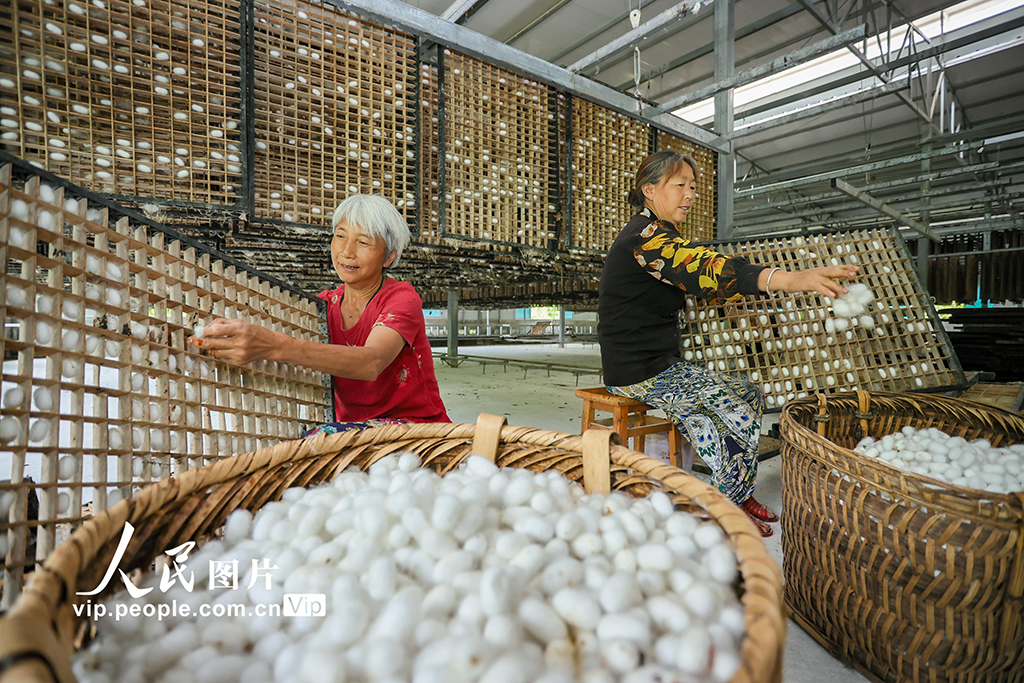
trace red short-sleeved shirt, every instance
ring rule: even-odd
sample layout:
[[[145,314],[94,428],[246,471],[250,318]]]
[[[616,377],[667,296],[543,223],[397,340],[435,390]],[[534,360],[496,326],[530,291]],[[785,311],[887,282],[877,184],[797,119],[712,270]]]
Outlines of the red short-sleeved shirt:
[[[382,325],[397,331],[406,342],[398,356],[374,381],[358,380],[333,377],[337,422],[362,421],[379,418],[400,418],[415,422],[450,422],[439,393],[430,345],[426,335],[421,299],[411,284],[387,278],[385,284],[369,303],[357,322],[348,330],[344,330],[340,308],[345,286],[321,292],[318,296],[328,302],[328,325],[331,343],[362,347],[374,326]]]

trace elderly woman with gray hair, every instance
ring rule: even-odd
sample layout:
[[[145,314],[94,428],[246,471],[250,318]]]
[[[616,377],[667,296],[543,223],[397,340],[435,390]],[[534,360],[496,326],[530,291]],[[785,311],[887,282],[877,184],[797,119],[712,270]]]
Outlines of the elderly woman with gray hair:
[[[396,264],[410,239],[408,225],[394,206],[385,199],[374,195],[352,195],[340,203],[333,214],[332,263],[342,283],[338,288],[321,292],[318,296],[327,301],[330,344],[305,341],[245,321],[218,319],[207,325],[203,339],[189,338],[191,344],[208,350],[212,356],[238,365],[266,359],[298,365],[332,375],[337,421],[314,429],[307,436],[406,422],[449,422],[434,372],[432,354],[425,329],[421,298],[410,284],[389,278],[384,270]]]

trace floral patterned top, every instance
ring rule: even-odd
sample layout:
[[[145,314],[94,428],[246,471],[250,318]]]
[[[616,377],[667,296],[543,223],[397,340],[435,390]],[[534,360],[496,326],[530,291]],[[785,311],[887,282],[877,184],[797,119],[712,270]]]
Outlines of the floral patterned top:
[[[633,254],[638,264],[656,279],[679,288],[700,298],[738,301],[745,295],[740,289],[739,274],[743,266],[749,266],[743,259],[727,257],[682,237],[673,224],[655,218],[646,207],[640,214],[651,219],[650,223],[640,231],[633,245]]]
[[[678,312],[682,307],[688,294],[701,298],[734,301],[747,294],[757,294],[757,279],[763,267],[750,264],[740,257],[728,257],[682,237],[673,224],[656,219],[648,210],[633,217],[618,235],[609,251],[601,276],[598,303],[599,321],[598,332],[605,383],[610,386],[629,386],[649,379],[681,361],[679,347]]]

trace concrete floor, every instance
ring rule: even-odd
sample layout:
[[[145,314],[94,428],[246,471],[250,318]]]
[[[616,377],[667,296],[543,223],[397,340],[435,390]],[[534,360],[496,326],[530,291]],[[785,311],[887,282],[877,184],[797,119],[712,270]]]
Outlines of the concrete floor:
[[[509,367],[506,372],[493,364],[485,368],[467,361],[458,368],[451,368],[439,361],[435,365],[442,397],[453,422],[475,422],[480,411],[507,416],[509,424],[574,433],[579,433],[582,402],[573,395],[576,388],[601,385],[598,375],[580,377],[578,387],[574,375],[562,372],[552,372],[549,378],[544,370]],[[833,658],[794,622],[790,620],[784,660],[784,682],[789,683],[866,683],[865,678]],[[600,367],[600,351],[596,345],[569,344],[562,350],[555,345],[531,345],[480,346],[461,349],[465,354],[528,360],[540,360],[580,366]],[[781,510],[780,460],[775,458],[760,464],[757,499],[775,510]],[[781,535],[776,525],[776,534],[765,541],[769,552],[781,567],[783,561]],[[667,453],[667,443],[654,441],[646,450],[652,455]],[[776,421],[776,416],[768,415],[762,428],[767,428]]]

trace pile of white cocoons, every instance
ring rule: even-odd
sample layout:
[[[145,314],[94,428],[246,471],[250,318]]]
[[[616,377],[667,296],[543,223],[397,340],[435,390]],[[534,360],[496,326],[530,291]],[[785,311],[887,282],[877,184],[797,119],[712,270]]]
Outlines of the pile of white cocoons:
[[[79,681],[277,681],[282,682],[409,681],[413,683],[506,683],[727,682],[739,668],[744,612],[736,594],[737,560],[719,526],[677,510],[663,491],[638,500],[622,494],[590,495],[559,473],[498,468],[486,459],[475,455],[443,478],[423,467],[416,454],[402,453],[381,458],[366,474],[350,467],[327,485],[312,489],[290,489],[252,516],[241,509],[228,518],[222,540],[211,541],[187,560],[197,579],[191,594],[176,584],[165,593],[155,590],[138,600],[119,592],[107,605],[112,613],[117,602],[212,603],[282,604],[284,594],[326,594],[325,618],[269,616],[100,620],[98,640],[76,657],[73,668]],[[238,589],[208,590],[207,567],[211,559],[239,561]],[[269,591],[262,578],[247,591],[253,558],[267,558],[277,565]],[[155,575],[141,585],[158,585]]]
[[[847,286],[847,292],[834,299],[832,303],[834,318],[825,320],[825,328],[828,333],[841,332],[859,325],[867,329],[874,328],[874,319],[868,312],[869,305],[875,300],[875,296],[867,286],[861,283],[853,283]]]
[[[961,437],[953,437],[935,428],[918,430],[907,425],[898,433],[885,436],[876,442],[872,437],[864,437],[853,450],[859,453],[882,460],[893,466],[960,486],[999,493],[1024,492],[1024,443],[995,449],[988,440],[981,439],[969,442]]]

